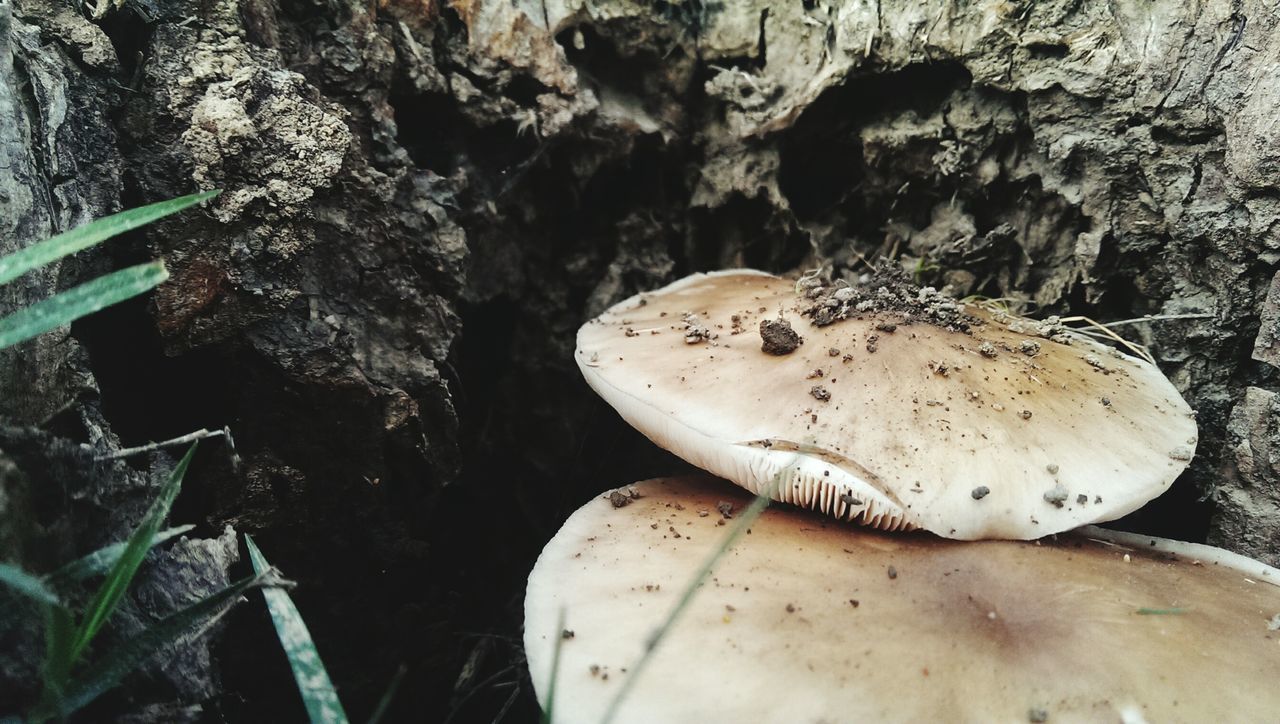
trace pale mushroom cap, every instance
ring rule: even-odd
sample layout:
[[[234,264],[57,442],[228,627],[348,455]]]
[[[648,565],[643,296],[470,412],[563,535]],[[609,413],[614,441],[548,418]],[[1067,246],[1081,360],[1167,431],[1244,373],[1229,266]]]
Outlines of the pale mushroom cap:
[[[1126,515],[1166,490],[1192,457],[1198,436],[1193,414],[1169,381],[1152,365],[1081,337],[1067,345],[1014,331],[978,307],[964,310],[985,322],[964,333],[921,322],[903,324],[900,313],[884,312],[817,327],[799,314],[794,282],[750,270],[692,276],[658,291],[629,298],[580,328],[576,358],[588,383],[630,423],[661,446],[705,469],[759,493],[786,468],[797,475],[772,497],[887,530],[923,528],[946,537],[1030,539]],[[781,312],[805,341],[794,353],[776,356],[761,351],[760,321],[777,318]],[[685,313],[692,313],[713,339],[687,344]],[[1039,351],[1021,351],[1033,340]],[[896,331],[876,329],[896,322]]]
[[[1146,549],[1098,541],[1074,533],[1034,543],[1003,541],[959,543],[921,534],[893,535],[845,526],[804,511],[777,506],[766,511],[723,559],[662,643],[621,708],[616,722],[782,722],[935,721],[1026,722],[1038,711],[1052,722],[1265,721],[1280,713],[1280,633],[1267,626],[1280,611],[1279,571],[1248,560],[1248,569]],[[544,705],[557,639],[561,647],[554,715],[558,723],[598,722],[651,636],[728,527],[718,525],[718,502],[731,501],[740,512],[751,501],[745,493],[720,481],[688,478],[646,481],[629,487],[641,496],[622,508],[598,497],[576,512],[545,548],[530,577],[525,605],[525,646],[532,680]]]

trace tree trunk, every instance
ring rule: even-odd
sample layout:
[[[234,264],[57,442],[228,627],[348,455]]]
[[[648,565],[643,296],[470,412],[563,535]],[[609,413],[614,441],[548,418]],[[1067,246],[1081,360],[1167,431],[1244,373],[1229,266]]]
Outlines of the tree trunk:
[[[543,543],[568,513],[594,493],[679,466],[621,423],[582,383],[570,359],[576,326],[614,301],[693,271],[745,265],[780,272],[817,267],[851,277],[881,256],[909,265],[923,283],[1023,304],[1035,314],[1079,314],[1103,322],[1149,317],[1114,329],[1148,348],[1200,416],[1198,457],[1169,493],[1120,525],[1184,539],[1206,540],[1280,565],[1280,407],[1277,383],[1280,237],[1280,14],[1260,0],[1015,1],[878,0],[708,3],[343,0],[103,0],[97,20],[58,0],[0,3],[0,253],[117,209],[204,189],[224,189],[216,201],[3,290],[5,312],[113,264],[161,256],[174,275],[150,300],[118,308],[0,357],[0,411],[13,422],[110,447],[230,424],[245,464],[238,472],[214,454],[199,461],[176,514],[215,538],[227,524],[255,535],[271,560],[301,584],[294,593],[353,715],[369,712],[398,666],[410,668],[397,710],[434,715],[499,711],[506,697],[482,686],[523,680],[519,707],[532,707],[516,644],[524,577]],[[219,650],[225,695],[178,693],[172,699],[232,717],[299,713],[257,600],[235,615]]]

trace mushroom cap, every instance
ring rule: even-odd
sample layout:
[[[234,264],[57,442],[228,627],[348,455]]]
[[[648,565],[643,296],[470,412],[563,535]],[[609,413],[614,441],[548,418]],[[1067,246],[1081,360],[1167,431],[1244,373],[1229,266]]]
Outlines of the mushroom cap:
[[[1016,330],[1026,320],[1001,320],[972,304],[962,308],[975,321],[968,331],[956,331],[893,311],[875,311],[819,327],[802,317],[795,282],[758,272],[739,270],[696,275],[619,303],[579,329],[576,359],[588,383],[628,421],[660,446],[721,477],[783,501],[888,530],[922,528],[952,539],[1034,538],[1125,515],[1165,491],[1190,460],[1198,437],[1193,413],[1156,367],[1080,336],[1066,344]],[[804,341],[789,355],[763,352],[760,324],[782,314]],[[770,490],[770,482],[786,469],[793,479],[785,488]]]
[[[1280,571],[1225,551],[1147,538],[1134,548],[1073,533],[1033,543],[1008,541],[954,542],[923,534],[894,535],[848,527],[805,511],[775,505],[766,511],[725,555],[654,653],[619,712],[616,722],[871,721],[1031,721],[1125,721],[1272,721],[1280,708],[1280,633],[1267,625],[1280,611]],[[532,680],[545,705],[555,647],[561,646],[553,720],[561,723],[598,722],[655,630],[724,535],[717,506],[725,500],[742,509],[751,500],[744,492],[714,479],[657,479],[630,486],[639,497],[621,509],[596,498],[572,515],[543,551],[530,577],[525,604],[525,647]],[[1148,541],[1193,555],[1153,550]]]

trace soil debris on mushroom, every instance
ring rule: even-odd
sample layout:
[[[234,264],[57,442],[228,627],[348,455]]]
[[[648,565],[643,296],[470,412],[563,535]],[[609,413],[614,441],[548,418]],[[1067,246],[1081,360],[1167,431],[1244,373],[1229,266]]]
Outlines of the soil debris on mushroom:
[[[795,331],[786,319],[767,319],[761,321],[759,328],[762,344],[761,349],[767,354],[778,356],[786,355],[795,351],[803,342],[803,338]]]

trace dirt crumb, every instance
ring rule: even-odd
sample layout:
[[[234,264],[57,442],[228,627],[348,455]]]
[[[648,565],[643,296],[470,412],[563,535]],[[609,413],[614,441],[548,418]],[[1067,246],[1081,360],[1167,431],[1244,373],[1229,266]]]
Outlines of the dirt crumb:
[[[1069,491],[1059,482],[1050,490],[1043,494],[1043,499],[1058,508],[1061,508],[1069,496]]]
[[[816,385],[811,388],[810,393],[817,400],[824,402],[828,402],[831,398],[830,392],[822,385]]]
[[[682,318],[684,326],[684,339],[687,344],[697,344],[711,340],[717,337],[702,322],[698,315],[691,313],[685,313]]]
[[[608,499],[614,508],[620,508],[625,507],[641,496],[632,488],[627,490],[616,490],[611,492]]]
[[[783,319],[775,320],[762,320],[759,329],[762,340],[762,349],[765,353],[777,356],[785,355],[795,351],[803,342],[803,338],[795,332],[790,323]]]
[[[971,492],[971,497],[975,500],[980,500],[986,497],[990,492],[989,486],[977,486]]]
[[[734,505],[733,503],[725,501],[719,501],[716,506],[718,511],[725,520],[733,517]]]
[[[892,264],[886,264],[874,271],[867,282],[858,286],[836,285],[809,291],[801,311],[817,326],[824,326],[860,315],[893,313],[901,316],[901,323],[920,322],[931,324],[951,331],[968,332],[971,326],[981,324],[981,320],[965,313],[962,304],[940,293],[932,287],[919,287],[912,282],[906,271]],[[895,329],[897,324],[881,322]]]

